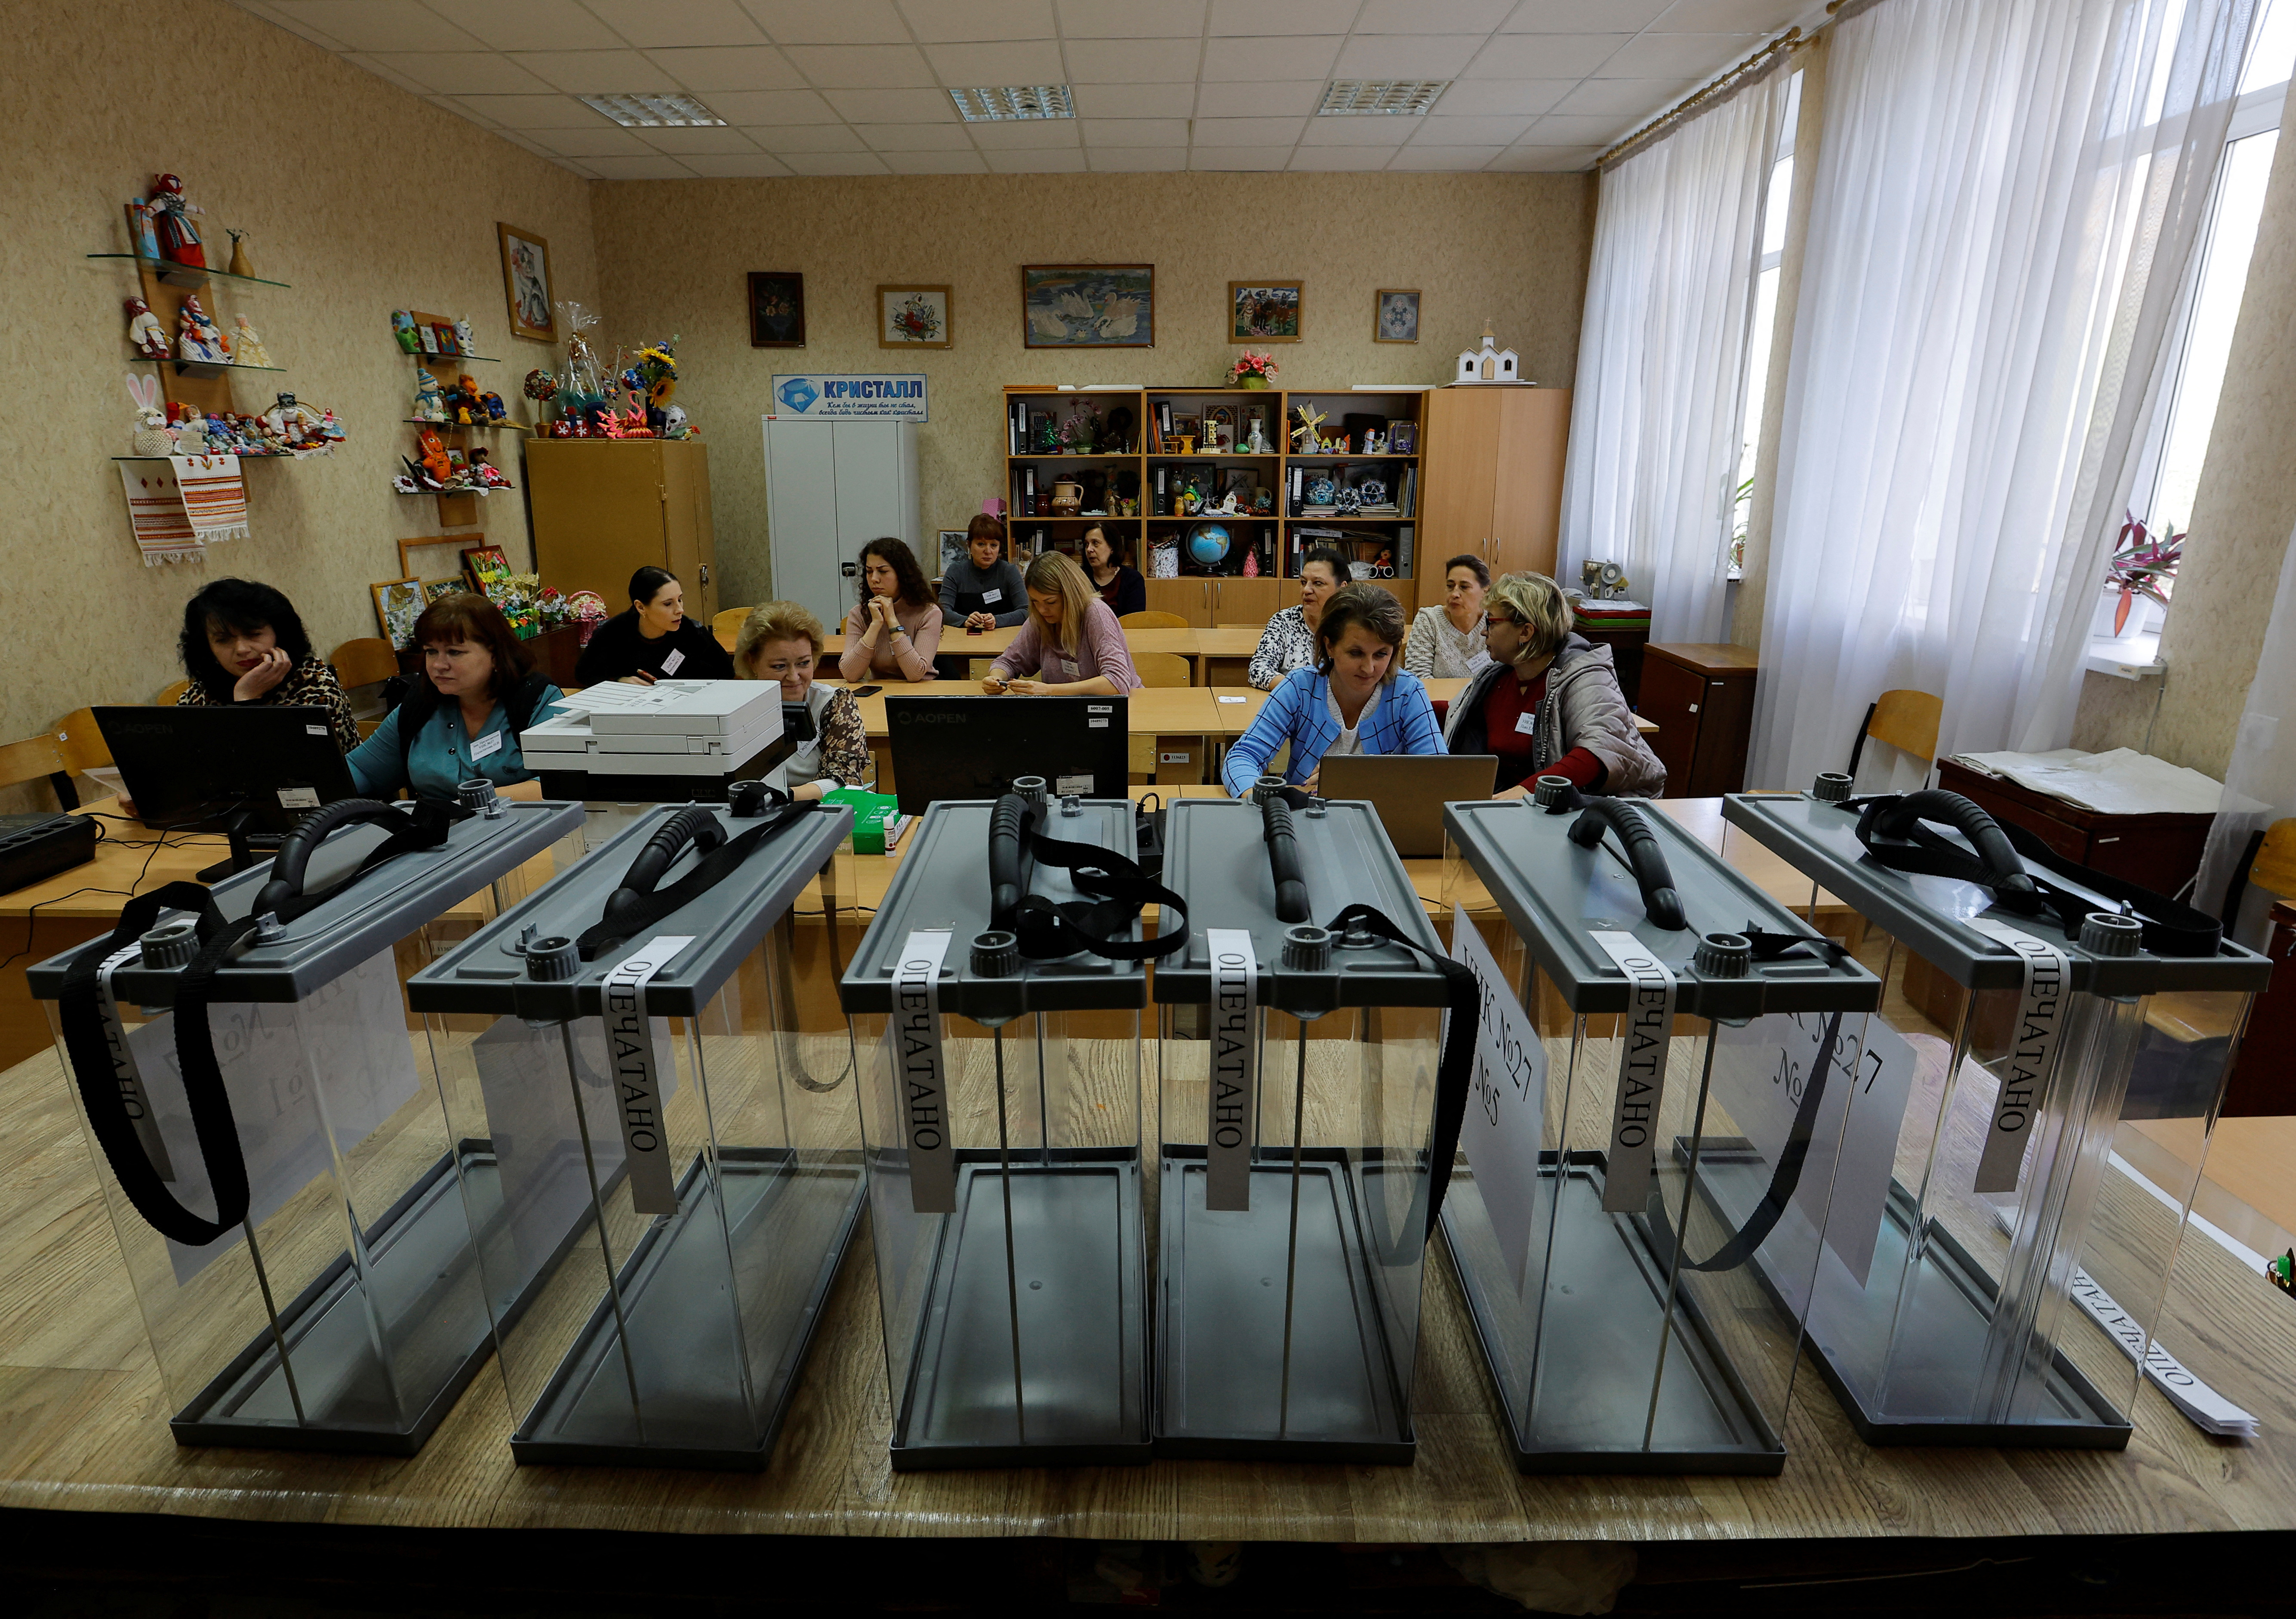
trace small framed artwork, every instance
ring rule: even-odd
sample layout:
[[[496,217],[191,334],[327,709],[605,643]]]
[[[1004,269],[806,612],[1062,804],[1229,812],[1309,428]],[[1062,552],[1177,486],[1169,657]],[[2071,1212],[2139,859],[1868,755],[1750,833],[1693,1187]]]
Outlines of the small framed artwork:
[[[535,233],[498,222],[497,232],[504,269],[510,327],[513,336],[551,342],[558,341],[546,240]]]
[[[381,634],[396,649],[404,649],[412,643],[414,627],[426,603],[422,582],[411,579],[375,583],[370,587]]]
[[[1257,474],[1253,470],[1246,468],[1230,468],[1223,473],[1223,496],[1234,494],[1244,510],[1251,510],[1257,489]]]
[[[437,322],[430,327],[432,353],[444,357],[459,357],[461,352],[456,333],[451,324],[447,322]]]
[[[460,551],[483,540],[483,534],[464,533],[447,536],[421,536],[397,541],[397,547],[403,578],[418,578],[421,571],[414,564],[413,553],[431,548],[454,547],[459,555]]]
[[[949,349],[952,345],[952,291],[948,285],[922,285],[903,286],[879,284],[876,288],[879,320],[878,341],[881,349]]]
[[[1151,264],[1129,265],[1024,265],[1021,268],[1022,308],[1025,346],[1031,349],[1151,347],[1154,345],[1154,267]]]
[[[1230,342],[1289,342],[1301,340],[1304,282],[1295,281],[1233,282],[1229,283]]]
[[[1388,435],[1389,454],[1396,455],[1416,455],[1416,423],[1409,422],[1395,422],[1390,424]]]
[[[748,274],[749,308],[752,348],[797,349],[806,347],[806,319],[802,274],[795,272],[752,272]]]
[[[1200,448],[1206,453],[1231,453],[1235,448],[1235,416],[1233,409],[1226,405],[1216,405],[1207,410],[1204,418],[1204,439]]]
[[[1419,341],[1421,291],[1414,289],[1382,289],[1375,292],[1374,341],[1382,342],[1414,343]]]
[[[512,571],[505,555],[498,546],[471,547],[463,551],[463,574],[472,591],[483,595],[491,595],[490,587],[508,580]]]
[[[966,559],[969,543],[969,530],[944,530],[939,531],[939,573],[945,574],[954,566]]]
[[[459,576],[443,578],[421,581],[426,606],[448,596],[464,592],[467,588],[466,582]]]

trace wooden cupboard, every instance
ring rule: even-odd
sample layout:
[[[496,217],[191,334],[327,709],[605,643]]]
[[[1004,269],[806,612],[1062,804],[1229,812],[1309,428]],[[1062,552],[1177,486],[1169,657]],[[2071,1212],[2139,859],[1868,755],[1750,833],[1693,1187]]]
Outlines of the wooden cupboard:
[[[1210,628],[1219,625],[1262,625],[1279,607],[1297,599],[1297,585],[1273,579],[1187,577],[1171,579],[1145,579],[1146,606],[1151,611],[1171,612],[1185,618],[1191,628]]]
[[[659,565],[677,575],[685,586],[687,617],[707,625],[718,609],[706,445],[699,440],[567,440],[536,439],[527,445],[524,463],[537,566],[543,583],[564,592],[595,590],[613,612],[627,608],[628,578],[640,566]]]
[[[1439,579],[1449,556],[1464,554],[1479,556],[1496,573],[1529,571],[1553,575],[1557,557],[1561,500],[1570,420],[1570,390],[1513,386],[1461,386],[1432,390],[1426,397],[1420,530],[1415,572],[1422,578]]]
[[[1638,711],[1660,728],[1647,740],[1668,771],[1666,797],[1710,797],[1743,790],[1759,660],[1753,649],[1723,644],[1650,644],[1645,647],[1642,666]]]

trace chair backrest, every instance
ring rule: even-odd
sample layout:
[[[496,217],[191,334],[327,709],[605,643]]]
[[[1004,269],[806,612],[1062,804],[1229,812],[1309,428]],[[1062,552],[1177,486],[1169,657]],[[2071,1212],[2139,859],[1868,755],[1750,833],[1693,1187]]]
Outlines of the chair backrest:
[[[1941,698],[1918,690],[1900,688],[1883,692],[1876,701],[1866,731],[1869,736],[1927,761],[1935,760],[1942,706]]]
[[[2296,818],[2284,818],[2272,822],[2265,830],[2249,871],[2249,883],[2282,899],[2296,897]]]
[[[1136,653],[1131,655],[1131,661],[1144,687],[1170,687],[1185,686],[1191,684],[1191,673],[1187,659],[1178,653]]]
[[[398,656],[390,642],[381,637],[357,637],[339,644],[326,660],[334,670],[340,686],[348,689],[389,680],[399,674]]]
[[[753,609],[750,607],[737,607],[720,611],[713,617],[712,629],[715,637],[728,653],[734,651],[737,645],[740,629]]]
[[[1161,611],[1144,610],[1122,615],[1118,619],[1120,626],[1132,629],[1185,629],[1189,627],[1188,620],[1181,615]]]
[[[191,679],[184,678],[172,682],[162,687],[155,701],[154,706],[174,706],[192,684]]]
[[[110,767],[114,761],[95,719],[91,708],[83,708],[68,714],[51,735],[64,769],[73,773],[83,773],[91,767]]]
[[[12,787],[66,773],[66,766],[53,735],[43,735],[0,745],[0,787]]]

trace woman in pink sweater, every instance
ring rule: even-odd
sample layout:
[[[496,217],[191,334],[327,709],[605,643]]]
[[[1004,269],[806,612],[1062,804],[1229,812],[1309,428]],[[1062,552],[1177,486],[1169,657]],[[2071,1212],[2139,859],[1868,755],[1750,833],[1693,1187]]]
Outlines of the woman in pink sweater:
[[[1100,597],[1079,566],[1063,554],[1048,550],[1030,563],[1022,578],[1029,614],[1007,650],[994,661],[982,689],[990,694],[1093,695],[1119,695],[1141,686],[1116,615]]]
[[[943,614],[910,548],[897,537],[873,539],[862,547],[860,604],[847,614],[843,623],[844,645],[839,660],[841,678],[849,684],[872,677],[923,682],[935,678],[935,657],[942,632]]]

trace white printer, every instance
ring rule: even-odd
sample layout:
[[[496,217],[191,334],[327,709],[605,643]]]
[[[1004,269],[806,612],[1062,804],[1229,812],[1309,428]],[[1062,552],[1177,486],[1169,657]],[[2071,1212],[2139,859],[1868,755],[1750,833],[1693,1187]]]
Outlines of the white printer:
[[[781,687],[775,682],[732,680],[663,680],[650,686],[611,682],[569,694],[558,713],[520,734],[526,765],[543,776],[545,795],[572,798],[652,799],[660,801],[724,799],[728,783],[765,775],[783,755]],[[604,777],[593,788],[569,777]],[[658,790],[646,778],[665,778]]]

